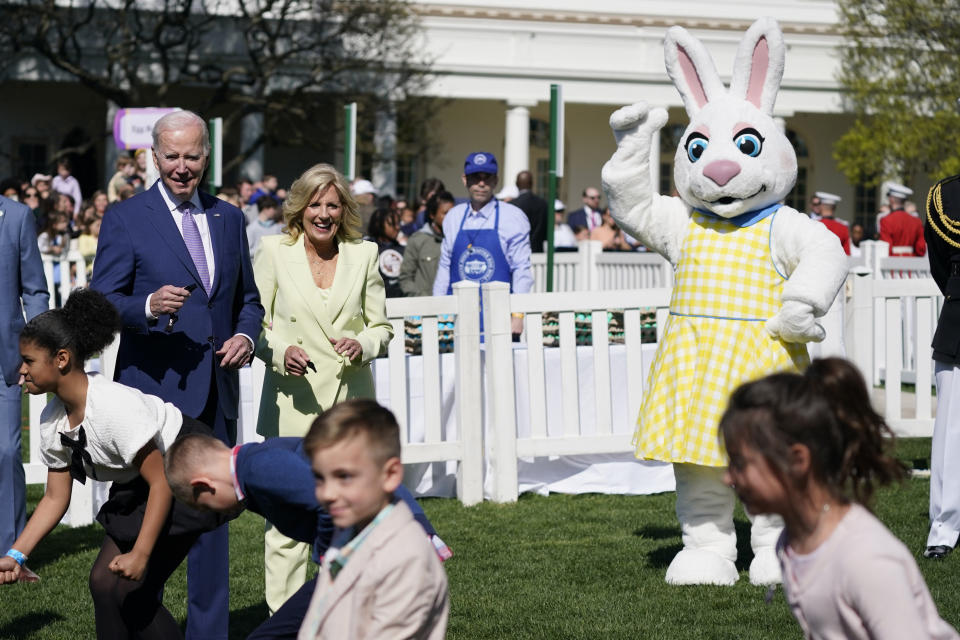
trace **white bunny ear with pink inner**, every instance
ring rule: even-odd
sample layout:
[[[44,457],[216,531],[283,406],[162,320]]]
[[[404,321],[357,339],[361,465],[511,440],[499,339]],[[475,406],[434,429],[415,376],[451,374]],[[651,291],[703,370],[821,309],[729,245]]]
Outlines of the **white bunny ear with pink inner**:
[[[780,87],[784,68],[785,48],[782,33],[774,18],[765,17],[757,20],[748,30],[741,41],[736,57],[730,91],[731,96],[743,98],[767,114],[772,116],[774,104]]]
[[[673,26],[667,32],[664,44],[665,63],[667,71],[683,100],[687,113],[691,118],[710,101],[723,95],[726,90],[718,74],[712,58],[702,43],[681,27]]]

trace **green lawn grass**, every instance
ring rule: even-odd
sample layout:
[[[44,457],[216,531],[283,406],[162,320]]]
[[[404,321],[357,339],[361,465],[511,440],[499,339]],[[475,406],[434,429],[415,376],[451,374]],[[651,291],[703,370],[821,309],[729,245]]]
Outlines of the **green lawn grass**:
[[[731,638],[783,640],[802,637],[779,590],[769,605],[764,602],[765,589],[751,586],[746,575],[750,557],[747,519],[739,508],[736,521],[739,536],[741,580],[735,587],[670,587],[662,581],[667,564],[680,546],[679,529],[674,516],[674,494],[650,496],[558,495],[547,497],[525,495],[516,504],[483,504],[468,508],[451,499],[426,499],[421,501],[428,516],[456,554],[447,564],[452,605],[447,637],[457,639],[500,638],[612,638],[703,639]],[[0,639],[92,638],[95,624],[86,580],[103,534],[97,525],[76,529],[58,527],[33,554],[29,563],[42,577],[40,584],[0,587]],[[247,512],[231,525],[231,638],[242,638],[267,615],[263,600],[262,519]],[[917,478],[879,493],[876,513],[917,556],[925,543],[929,481]],[[955,556],[940,562],[917,560],[943,617],[954,626],[960,624],[960,592],[956,589]],[[182,566],[170,581],[165,594],[166,606],[182,621],[185,615],[185,571]],[[929,438],[900,441],[897,455],[922,467],[929,458]],[[30,509],[40,497],[41,486],[31,486]]]

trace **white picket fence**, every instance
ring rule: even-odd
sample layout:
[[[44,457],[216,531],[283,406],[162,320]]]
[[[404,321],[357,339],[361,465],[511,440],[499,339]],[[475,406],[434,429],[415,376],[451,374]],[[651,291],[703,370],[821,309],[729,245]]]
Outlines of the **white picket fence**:
[[[559,252],[554,254],[554,292],[587,291],[672,287],[673,271],[669,263],[658,254],[649,252],[604,252],[599,241],[581,241],[576,252]],[[546,292],[546,265],[547,257],[545,253],[537,253],[530,256],[534,280],[533,292]]]
[[[396,332],[385,359],[377,365],[389,367],[389,404],[403,427],[403,456],[405,463],[455,462],[458,468],[457,495],[467,505],[483,500],[485,467],[489,494],[495,501],[515,501],[518,492],[517,473],[518,460],[532,457],[631,452],[630,435],[611,430],[614,405],[610,390],[613,377],[624,377],[628,390],[626,414],[636,416],[645,391],[645,356],[641,344],[641,310],[655,308],[660,330],[668,313],[670,287],[640,288],[547,293],[510,294],[508,285],[494,282],[483,286],[484,342],[480,336],[478,290],[473,283],[458,283],[452,296],[387,300],[387,314]],[[839,296],[846,352],[871,381],[878,353],[883,354],[884,414],[898,435],[931,435],[933,421],[930,341],[941,297],[931,278],[922,276],[921,264],[906,258],[879,259],[875,272],[855,269],[848,279],[845,295]],[[592,425],[587,431],[581,420],[574,314],[590,314],[592,347],[579,347],[591,350],[594,375]],[[441,396],[440,321],[447,322],[454,317],[455,362],[454,429],[445,427]],[[513,374],[515,353],[510,334],[511,313],[523,313],[527,361],[524,399],[529,409],[529,424],[517,425],[517,383]],[[254,367],[243,372],[241,430],[243,439],[253,438],[263,365],[257,360]],[[547,375],[546,355],[553,348],[552,361],[559,361],[561,429],[548,424]],[[75,485],[74,523],[88,522],[95,502],[89,486]],[[408,355],[405,346],[405,319],[415,316],[420,321],[422,355]],[[30,438],[30,462],[25,465],[28,483],[43,482],[46,470],[38,463],[38,438]],[[624,346],[609,344],[608,310],[623,310]],[[558,314],[559,347],[543,347],[543,316],[546,312]],[[415,357],[422,370],[423,384],[416,401],[420,411],[414,412],[408,371]],[[912,366],[916,409],[911,416],[903,409],[901,386]],[[625,348],[624,371],[611,371],[610,352]],[[30,397],[30,420],[34,435],[43,399]],[[636,256],[614,254],[613,271]],[[662,265],[633,270],[662,273]],[[913,328],[905,339],[904,326],[912,316]],[[113,374],[107,361],[103,373]],[[604,264],[597,255],[592,265]]]
[[[58,293],[61,301],[66,301],[73,288],[87,286],[87,277],[85,261],[82,255],[75,250],[71,250],[61,258],[50,255],[41,255],[48,290],[50,294],[49,308],[55,308]],[[54,281],[59,279],[59,285]],[[55,274],[60,276],[56,279]]]
[[[672,287],[673,271],[669,263],[658,254],[650,252],[604,252],[599,241],[580,241],[577,251],[555,253],[554,258],[554,277],[553,288],[554,292]],[[861,243],[861,256],[849,258],[849,266],[852,271],[863,273],[869,272],[876,279],[929,278],[930,274],[927,257],[902,257],[889,255],[889,244],[879,241],[865,241]],[[534,283],[533,292],[546,292],[546,253],[536,253],[531,256]]]
[[[465,505],[475,504],[483,500],[483,401],[481,384],[480,298],[477,284],[465,281],[453,284],[453,296],[388,299],[387,315],[394,328],[394,337],[389,345],[387,355],[390,375],[389,406],[396,416],[401,428],[402,456],[404,463],[458,461],[457,496]],[[454,321],[455,399],[456,433],[444,433],[441,406],[441,360],[438,325],[442,315]],[[419,317],[421,333],[423,381],[423,424],[412,424],[410,418],[408,364],[405,342],[405,318]]]
[[[850,259],[851,272],[878,281],[919,281],[932,283],[928,257],[902,257],[889,255],[889,245],[884,242],[862,242],[862,256]],[[900,303],[903,320],[899,325],[902,351],[900,362],[902,367],[899,373],[902,381],[906,383],[917,383],[918,363],[932,372],[933,363],[914,348],[919,335],[918,318],[916,314],[916,300],[912,293],[914,287],[908,286],[899,290],[906,291]],[[883,384],[886,377],[886,345],[884,340],[874,340],[874,352],[869,368],[863,369],[865,377],[875,385]],[[886,330],[886,299],[878,294],[874,299],[873,327],[875,336],[890,336]],[[923,335],[930,335],[935,330],[943,297],[938,295],[933,298],[933,313],[925,322]],[[931,291],[926,285],[917,285],[923,289]]]
[[[939,289],[931,278],[906,278],[876,279],[854,275],[847,281],[851,292],[845,311],[845,338],[847,355],[857,366],[869,383],[884,384],[884,407],[882,413],[897,435],[914,436],[931,436],[933,428],[932,397],[932,356],[931,341],[942,299]],[[914,384],[915,414],[909,417],[903,414],[901,382],[909,382]],[[877,367],[877,357],[882,357],[883,369]],[[905,330],[909,322],[913,324],[911,329]]]
[[[658,330],[666,320],[670,296],[670,288],[616,291],[569,292],[511,296],[507,283],[491,283],[483,286],[484,325],[486,332],[486,373],[487,405],[492,426],[487,435],[489,470],[493,478],[492,498],[496,501],[516,501],[518,492],[518,458],[631,452],[632,434],[613,433],[608,310],[623,310],[624,345],[626,349],[626,389],[637,391],[628,396],[628,415],[637,415],[646,387],[641,339],[641,309],[656,308]],[[558,313],[562,415],[562,436],[548,436],[546,377],[543,340],[543,313]],[[590,312],[593,365],[593,432],[585,432],[581,419],[575,331],[575,313]],[[527,356],[527,376],[530,436],[520,437],[517,419],[510,313],[523,313]]]

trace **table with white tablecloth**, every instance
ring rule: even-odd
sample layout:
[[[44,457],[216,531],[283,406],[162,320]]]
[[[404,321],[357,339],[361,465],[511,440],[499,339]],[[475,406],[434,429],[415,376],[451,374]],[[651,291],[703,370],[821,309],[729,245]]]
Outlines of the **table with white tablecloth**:
[[[635,459],[632,453],[562,456],[519,459],[519,491],[546,494],[552,492],[569,493],[647,494],[674,490],[672,465]],[[633,433],[637,415],[629,415],[625,346],[610,345],[611,414],[614,433]],[[440,463],[407,465],[405,483],[420,496],[455,496],[456,463]],[[423,419],[424,405],[423,356],[407,355],[406,370],[408,388],[407,437],[409,442],[421,442],[424,438]],[[581,434],[594,434],[594,360],[592,347],[577,347],[577,360]],[[544,353],[546,378],[547,434],[553,436],[562,435],[562,413],[559,348],[545,348]],[[444,439],[455,439],[457,428],[455,414],[455,355],[449,353],[440,355],[441,415]],[[514,372],[518,437],[530,435],[527,374],[527,351],[524,344],[516,344],[514,350]],[[390,407],[390,375],[387,359],[375,360],[373,367],[379,403]],[[646,344],[642,346],[644,367],[649,367],[656,345]],[[485,474],[485,494],[490,495],[490,474]],[[491,426],[484,416],[484,431],[488,434]]]

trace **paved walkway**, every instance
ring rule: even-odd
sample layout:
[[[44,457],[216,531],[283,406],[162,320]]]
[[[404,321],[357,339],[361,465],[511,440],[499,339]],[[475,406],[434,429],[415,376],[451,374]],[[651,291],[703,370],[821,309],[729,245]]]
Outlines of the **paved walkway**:
[[[903,418],[914,418],[916,413],[916,394],[911,392],[901,392],[901,401]],[[871,391],[871,397],[873,405],[876,411],[882,415],[884,414],[885,398],[885,389],[881,388],[873,388]],[[931,398],[931,415],[936,416],[937,399],[936,396]]]

